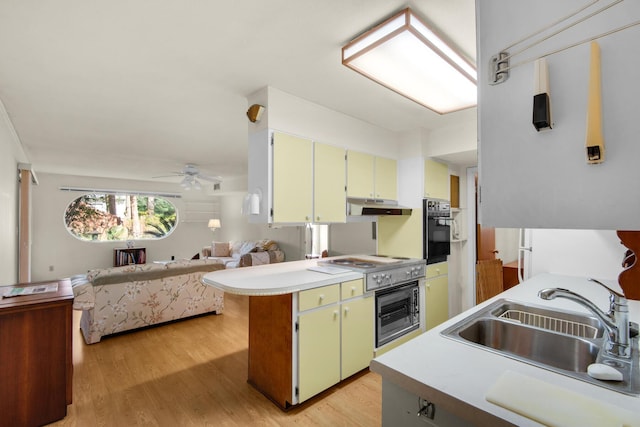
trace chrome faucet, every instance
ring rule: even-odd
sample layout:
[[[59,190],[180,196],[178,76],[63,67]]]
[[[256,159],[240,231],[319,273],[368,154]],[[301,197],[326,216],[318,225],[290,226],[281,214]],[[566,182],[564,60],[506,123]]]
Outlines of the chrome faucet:
[[[605,313],[589,300],[578,294],[569,290],[560,288],[549,288],[539,291],[538,296],[545,300],[551,300],[557,297],[567,298],[576,302],[587,308],[601,320],[608,334],[608,339],[605,346],[605,350],[610,354],[616,357],[630,358],[631,352],[629,334],[628,305],[627,300],[624,295],[611,289],[607,286],[595,279],[587,279],[602,286],[610,292],[610,306],[609,311]]]

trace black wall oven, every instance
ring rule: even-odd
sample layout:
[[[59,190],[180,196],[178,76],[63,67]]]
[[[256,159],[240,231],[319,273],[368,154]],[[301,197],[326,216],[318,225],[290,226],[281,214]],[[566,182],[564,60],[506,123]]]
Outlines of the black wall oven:
[[[433,199],[423,199],[423,258],[426,260],[427,264],[431,264],[446,261],[447,257],[450,253],[451,220],[450,209],[450,204],[447,200]]]
[[[393,287],[377,291],[375,295],[376,307],[376,347],[380,347],[414,330],[420,328],[420,294],[418,280],[402,285]]]

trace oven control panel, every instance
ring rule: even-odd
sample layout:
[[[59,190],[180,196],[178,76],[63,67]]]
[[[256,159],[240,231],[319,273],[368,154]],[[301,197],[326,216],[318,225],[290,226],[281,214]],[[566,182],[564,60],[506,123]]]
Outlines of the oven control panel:
[[[426,266],[423,264],[419,264],[415,265],[410,265],[365,274],[365,282],[367,291],[384,288],[401,284],[424,277]]]

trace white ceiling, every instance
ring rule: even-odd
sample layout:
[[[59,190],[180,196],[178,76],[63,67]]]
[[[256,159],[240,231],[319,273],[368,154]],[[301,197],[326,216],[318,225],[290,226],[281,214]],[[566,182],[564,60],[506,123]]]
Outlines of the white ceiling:
[[[197,163],[205,173],[220,175],[226,178],[245,174],[247,157],[247,96],[267,85],[396,132],[449,126],[469,116],[469,111],[440,116],[382,87],[341,65],[341,47],[366,29],[408,6],[443,34],[466,55],[475,61],[475,0],[245,0],[237,1],[203,0],[184,1],[172,0],[1,0],[0,5],[0,97],[36,172],[44,172],[147,180],[179,169],[186,163]]]

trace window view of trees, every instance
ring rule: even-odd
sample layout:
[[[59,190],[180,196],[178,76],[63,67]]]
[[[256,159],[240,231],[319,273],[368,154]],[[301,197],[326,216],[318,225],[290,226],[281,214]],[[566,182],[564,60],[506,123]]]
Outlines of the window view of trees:
[[[170,202],[160,197],[129,194],[100,194],[95,193],[82,196],[74,200],[67,208],[65,214],[66,227],[70,233],[81,240],[94,241],[116,241],[140,239],[159,239],[168,235],[175,228],[177,220],[177,212],[175,206]]]

